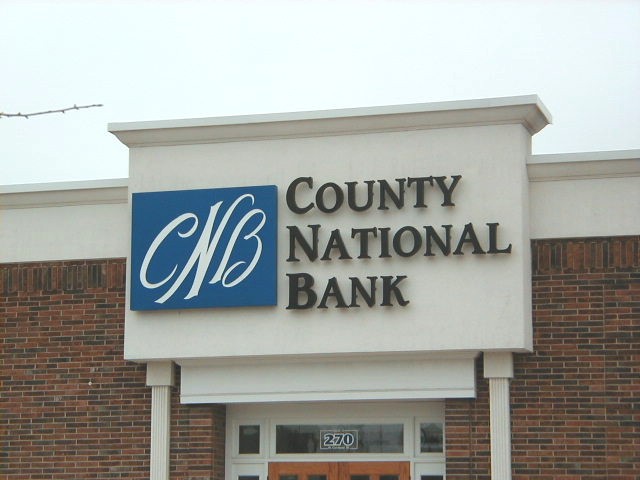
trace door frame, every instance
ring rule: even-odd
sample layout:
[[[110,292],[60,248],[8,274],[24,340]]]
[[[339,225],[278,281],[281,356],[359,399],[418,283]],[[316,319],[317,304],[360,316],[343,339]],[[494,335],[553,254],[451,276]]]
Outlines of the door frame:
[[[432,422],[444,424],[444,401],[421,401],[314,402],[270,404],[227,404],[226,443],[226,480],[238,480],[240,476],[250,477],[254,480],[267,480],[269,462],[385,462],[410,461],[410,475],[419,480],[422,475],[445,475],[445,453],[420,453],[420,440],[418,428],[420,422]],[[335,423],[405,423],[405,453],[351,453],[275,454],[275,424],[321,424],[326,422]],[[261,429],[259,453],[238,455],[238,429],[240,425],[256,425]]]

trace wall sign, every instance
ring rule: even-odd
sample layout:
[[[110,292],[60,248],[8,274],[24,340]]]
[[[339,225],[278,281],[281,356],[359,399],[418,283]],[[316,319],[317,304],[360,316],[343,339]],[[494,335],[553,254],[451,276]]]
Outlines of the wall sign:
[[[277,222],[277,186],[262,186],[142,193],[134,193],[132,201],[131,310],[144,310],[275,305],[277,266],[276,252]]]
[[[277,275],[276,240],[277,232],[277,187],[273,185],[133,194],[132,283],[131,310],[263,306],[276,305]],[[399,216],[404,209],[451,209],[455,207],[456,194],[463,183],[460,174],[448,176],[433,176],[398,178],[394,180],[373,180],[315,184],[313,177],[299,177],[289,183],[282,205],[302,221],[283,226],[288,242],[287,265],[340,261],[381,263],[377,259],[419,257],[511,254],[511,243],[499,243],[498,222],[433,225],[404,225],[393,228],[379,224],[342,229],[305,221],[305,215],[316,210],[330,222],[331,215],[340,210],[348,210],[353,217],[367,211],[386,211]],[[300,270],[294,273],[285,271],[288,290],[287,310],[342,308],[407,306],[411,301],[402,290],[409,278],[405,275],[389,275],[381,272],[363,277],[350,276],[347,281],[332,277],[320,281],[311,274]]]

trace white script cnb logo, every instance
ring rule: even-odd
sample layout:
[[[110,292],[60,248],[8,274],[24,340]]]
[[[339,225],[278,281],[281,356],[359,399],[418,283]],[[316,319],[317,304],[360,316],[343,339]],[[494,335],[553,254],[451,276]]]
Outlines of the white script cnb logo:
[[[169,272],[162,280],[156,281],[149,278],[149,270],[157,259],[158,252],[166,241],[176,234],[181,239],[185,239],[185,246],[192,245],[201,222],[197,215],[191,212],[183,213],[172,219],[155,237],[146,251],[139,272],[139,279],[142,286],[151,291],[170,284],[168,289],[154,301],[159,304],[163,304],[172,297],[185,281],[195,267],[195,273],[191,286],[184,299],[187,300],[198,296],[206,275],[211,266],[215,269],[215,273],[207,282],[212,285],[219,283],[226,288],[234,287],[244,281],[252,272],[260,260],[263,250],[263,241],[259,235],[267,220],[267,214],[261,208],[252,208],[255,204],[256,200],[253,194],[243,194],[234,200],[225,212],[223,206],[224,201],[219,201],[210,207],[208,216],[191,254],[184,265],[174,264],[172,270],[170,263],[163,262],[162,269]],[[216,253],[216,265],[211,265],[214,257]]]

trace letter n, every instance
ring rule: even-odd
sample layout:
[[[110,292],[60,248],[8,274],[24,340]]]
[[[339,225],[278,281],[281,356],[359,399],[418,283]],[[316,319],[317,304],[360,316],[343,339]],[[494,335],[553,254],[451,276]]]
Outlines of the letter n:
[[[289,245],[289,257],[287,258],[287,262],[299,261],[295,253],[296,247],[296,243],[300,246],[310,261],[315,261],[318,257],[318,231],[320,227],[319,223],[314,225],[308,225],[312,232],[311,246],[307,241],[300,231],[298,227],[294,226],[286,226],[289,231],[289,236],[290,240]]]

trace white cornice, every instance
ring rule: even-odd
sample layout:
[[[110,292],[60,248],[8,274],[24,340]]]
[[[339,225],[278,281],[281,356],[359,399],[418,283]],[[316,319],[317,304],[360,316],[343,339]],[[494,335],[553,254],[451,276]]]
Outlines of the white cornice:
[[[128,179],[111,179],[109,180],[46,183],[42,184],[29,184],[0,186],[0,209],[34,208],[73,205],[114,204],[128,202]]]
[[[523,96],[431,103],[303,112],[158,121],[119,123],[110,123],[108,128],[121,142],[130,147],[190,144],[339,135],[466,126],[521,124],[533,135],[551,122],[551,116],[536,94]]]
[[[587,152],[579,153],[534,155],[530,156],[527,161],[527,168],[530,181],[578,180],[583,179],[606,178],[640,176],[640,150],[621,150],[619,151]]]

